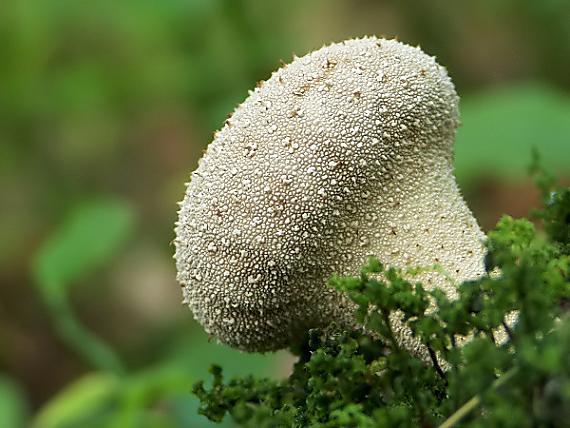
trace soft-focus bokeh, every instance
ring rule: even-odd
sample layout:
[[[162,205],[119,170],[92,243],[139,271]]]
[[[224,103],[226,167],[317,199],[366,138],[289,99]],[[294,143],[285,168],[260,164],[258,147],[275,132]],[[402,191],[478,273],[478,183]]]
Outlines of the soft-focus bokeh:
[[[1,0],[0,9],[0,427],[201,427],[209,423],[196,414],[197,402],[190,393],[192,382],[207,376],[209,363],[221,363],[228,373],[285,376],[292,360],[285,352],[266,356],[242,354],[209,341],[183,306],[172,259],[173,224],[186,181],[216,129],[253,86],[281,64],[332,41],[369,34],[383,35],[419,45],[447,66],[461,96],[462,125],[456,146],[457,176],[468,201],[484,228],[490,228],[502,213],[524,216],[537,198],[526,172],[532,145],[541,152],[544,166],[568,181],[570,177],[570,4],[567,0],[399,1],[341,1],[133,0],[88,2],[67,0]]]

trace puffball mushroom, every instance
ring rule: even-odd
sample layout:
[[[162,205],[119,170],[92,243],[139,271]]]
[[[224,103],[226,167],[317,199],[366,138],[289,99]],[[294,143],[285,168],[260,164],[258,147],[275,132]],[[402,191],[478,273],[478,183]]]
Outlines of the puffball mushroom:
[[[254,89],[215,136],[189,182],[176,225],[175,258],[185,301],[207,332],[226,344],[247,351],[269,351],[284,348],[299,341],[307,329],[332,323],[354,327],[354,306],[345,295],[327,286],[331,274],[356,275],[372,254],[386,265],[405,268],[438,264],[457,282],[483,274],[484,236],[460,194],[453,175],[453,144],[458,121],[458,97],[446,70],[420,49],[396,41],[367,37],[329,45],[298,59],[274,72],[271,78]],[[455,285],[441,273],[427,272],[418,277],[427,288],[439,287],[452,299],[456,294]],[[396,333],[404,346],[423,353],[408,331],[397,323]]]

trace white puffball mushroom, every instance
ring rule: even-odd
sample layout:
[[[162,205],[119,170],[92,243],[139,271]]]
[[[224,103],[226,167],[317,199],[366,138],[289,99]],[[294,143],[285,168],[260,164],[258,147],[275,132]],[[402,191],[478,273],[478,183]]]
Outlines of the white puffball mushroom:
[[[326,46],[294,61],[273,73],[271,78],[251,92],[211,143],[189,182],[176,225],[175,258],[185,301],[206,331],[228,345],[247,351],[267,351],[281,349],[299,341],[307,329],[335,322],[352,327],[354,305],[341,293],[327,286],[331,274],[356,275],[371,254],[377,256],[385,265],[401,267],[441,265],[456,282],[474,278],[483,273],[484,236],[460,194],[453,175],[453,144],[458,121],[458,97],[446,70],[420,49],[396,41],[368,37]],[[431,272],[418,276],[427,288],[440,287],[452,299],[457,289],[441,273]],[[403,345],[420,352],[418,342],[396,322],[397,334]]]

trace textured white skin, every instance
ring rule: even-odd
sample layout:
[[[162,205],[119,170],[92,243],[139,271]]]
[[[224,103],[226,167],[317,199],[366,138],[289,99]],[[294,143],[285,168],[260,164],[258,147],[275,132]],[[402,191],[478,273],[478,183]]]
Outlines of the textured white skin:
[[[441,265],[456,282],[483,274],[484,236],[459,193],[453,174],[453,143],[458,120],[458,98],[446,70],[419,49],[391,40],[378,39],[371,37],[334,44],[294,60],[253,91],[216,135],[189,182],[176,225],[175,258],[185,301],[206,331],[222,342],[246,351],[265,351],[281,349],[297,342],[307,329],[335,322],[352,327],[354,305],[326,284],[331,274],[356,275],[371,254],[387,265],[402,267]],[[417,277],[428,287],[441,287],[450,298],[456,295],[455,285],[435,271]],[[395,330],[403,345],[425,355],[411,335],[396,322]]]

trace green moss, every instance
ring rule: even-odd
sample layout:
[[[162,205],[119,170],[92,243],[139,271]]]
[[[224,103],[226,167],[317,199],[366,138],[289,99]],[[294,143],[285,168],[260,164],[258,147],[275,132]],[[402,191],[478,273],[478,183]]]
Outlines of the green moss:
[[[570,189],[557,189],[543,171],[535,167],[534,172],[544,196],[544,206],[535,214],[543,220],[544,232],[537,232],[532,222],[503,217],[488,235],[486,264],[487,274],[476,280],[459,285],[459,299],[450,302],[441,291],[427,291],[418,283],[410,282],[401,270],[386,267],[372,258],[357,277],[334,277],[330,285],[345,292],[359,306],[354,316],[374,334],[340,331],[334,326],[309,331],[303,347],[296,350],[300,357],[290,377],[280,382],[250,377],[224,382],[221,368],[213,367],[214,384],[208,390],[201,381],[194,386],[194,393],[201,399],[200,413],[215,421],[220,421],[228,412],[238,424],[246,426],[277,427],[418,426],[499,426],[506,427],[545,426],[562,427],[570,418],[570,317],[567,310],[570,296]],[[390,314],[400,310],[406,324],[428,349],[432,360],[430,365],[399,346],[392,333]],[[495,331],[506,328],[508,341],[497,344]],[[518,311],[518,323],[509,326],[508,320],[513,311]],[[457,346],[457,337],[473,336],[464,346]],[[427,311],[430,301],[436,302],[436,311]]]

